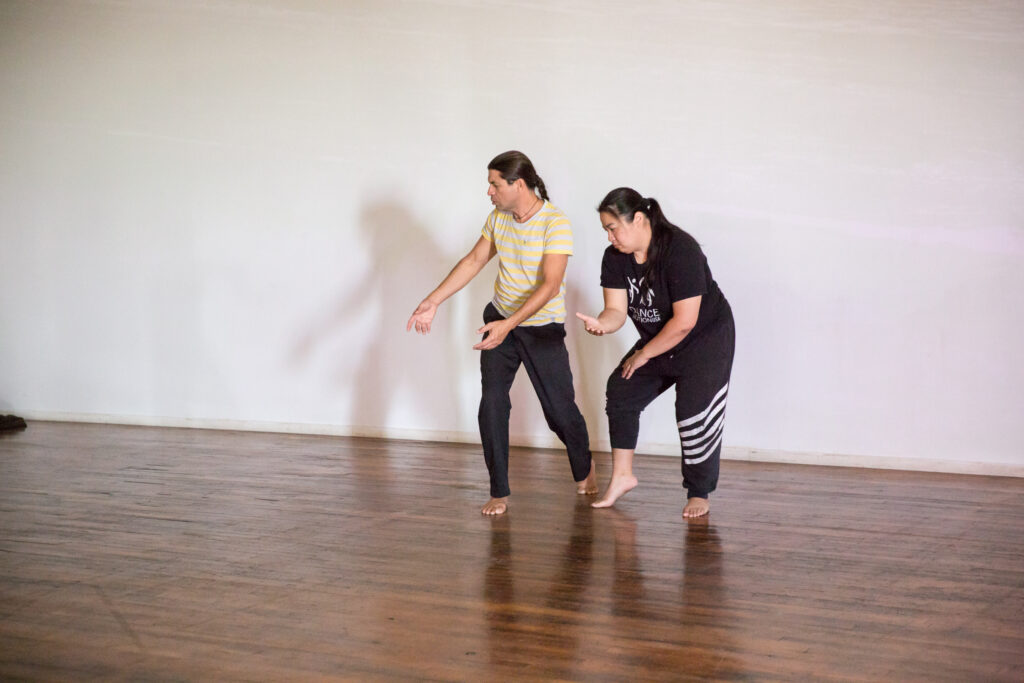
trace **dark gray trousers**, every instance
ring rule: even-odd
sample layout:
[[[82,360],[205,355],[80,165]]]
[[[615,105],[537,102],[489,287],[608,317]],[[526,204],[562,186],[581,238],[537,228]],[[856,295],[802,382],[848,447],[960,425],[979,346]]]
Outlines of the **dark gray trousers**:
[[[635,449],[638,438],[640,415],[644,408],[662,393],[674,386],[676,395],[675,412],[681,444],[683,485],[689,498],[698,497],[706,498],[717,486],[725,410],[735,346],[735,328],[731,310],[726,308],[714,325],[704,331],[698,338],[690,339],[678,350],[656,357],[640,368],[627,381],[621,377],[622,363],[631,356],[635,349],[631,349],[612,373],[607,382],[606,404],[612,448]]]
[[[578,483],[586,478],[591,470],[591,455],[586,424],[576,404],[563,323],[552,323],[539,326],[520,326],[511,331],[498,347],[480,352],[482,391],[478,417],[485,460],[490,476],[491,497],[504,497],[510,494],[508,478],[509,424],[511,405],[509,393],[520,364],[524,365],[538,397],[548,426],[566,446],[573,477]],[[492,304],[484,309],[484,323],[504,319]]]

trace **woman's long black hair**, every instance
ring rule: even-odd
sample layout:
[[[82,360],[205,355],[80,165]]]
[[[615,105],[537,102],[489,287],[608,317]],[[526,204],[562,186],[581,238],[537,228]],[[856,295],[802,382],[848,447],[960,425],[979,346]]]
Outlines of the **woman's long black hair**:
[[[642,212],[650,221],[652,232],[651,242],[648,249],[645,273],[649,286],[661,277],[661,260],[666,252],[674,232],[683,232],[679,227],[671,223],[664,215],[657,201],[653,198],[645,198],[632,188],[621,187],[610,191],[598,206],[598,212],[611,213],[628,222],[632,222],[636,212]]]
[[[521,152],[512,150],[498,155],[488,164],[488,170],[496,170],[506,182],[510,184],[521,178],[525,183],[527,187],[538,192],[541,198],[545,200],[549,199],[545,186],[529,158]]]

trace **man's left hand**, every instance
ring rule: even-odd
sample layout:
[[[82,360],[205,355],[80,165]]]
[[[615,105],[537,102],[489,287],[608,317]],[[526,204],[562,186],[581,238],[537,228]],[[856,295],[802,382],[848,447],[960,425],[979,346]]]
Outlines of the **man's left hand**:
[[[476,332],[479,334],[487,334],[486,338],[472,347],[474,350],[489,350],[497,347],[502,343],[511,329],[505,320],[500,320],[487,323]]]

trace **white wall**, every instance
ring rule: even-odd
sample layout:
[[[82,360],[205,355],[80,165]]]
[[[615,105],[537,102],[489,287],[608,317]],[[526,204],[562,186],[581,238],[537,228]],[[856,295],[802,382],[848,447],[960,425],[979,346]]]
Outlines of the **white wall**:
[[[739,338],[725,439],[734,457],[832,453],[819,461],[876,463],[1024,472],[1019,420],[1024,412],[1024,257],[1024,2],[923,0],[710,2],[569,0],[541,3],[436,1],[188,0],[81,1],[6,0],[0,10],[0,410],[28,416],[273,428],[475,440],[478,381],[475,333],[494,267],[443,308],[432,336],[405,334],[407,314],[474,242],[487,211],[485,162],[513,147],[532,156],[553,197],[575,223],[577,251],[569,266],[570,310],[597,311],[603,236],[593,208],[608,189],[625,183],[661,200],[668,216],[698,237],[736,314]],[[571,326],[569,340],[581,402],[596,441],[605,443],[603,379],[635,333],[597,340]],[[513,435],[518,443],[552,443],[524,374],[514,391]],[[644,415],[641,451],[676,452],[671,400],[665,396]]]

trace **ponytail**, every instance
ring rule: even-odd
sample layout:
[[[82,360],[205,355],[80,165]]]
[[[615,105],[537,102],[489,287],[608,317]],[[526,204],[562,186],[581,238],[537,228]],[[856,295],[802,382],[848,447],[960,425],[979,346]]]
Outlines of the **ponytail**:
[[[536,185],[535,189],[543,200],[548,201],[549,199],[544,183],[538,174],[536,176]]]

